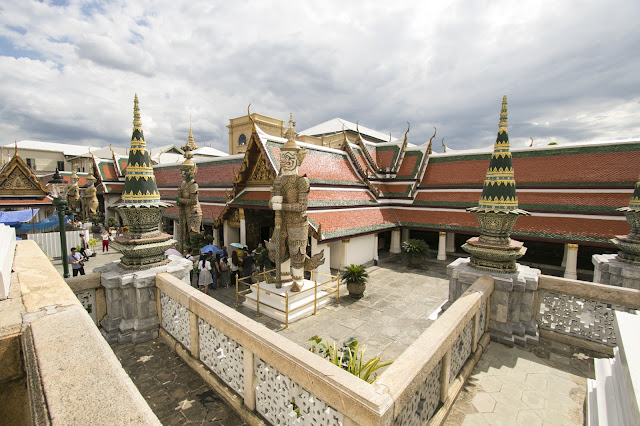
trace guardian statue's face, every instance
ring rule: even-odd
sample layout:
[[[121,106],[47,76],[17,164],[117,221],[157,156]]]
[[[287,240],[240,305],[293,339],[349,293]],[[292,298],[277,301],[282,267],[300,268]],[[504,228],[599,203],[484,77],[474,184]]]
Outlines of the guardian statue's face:
[[[184,169],[180,171],[182,172],[181,173],[183,177],[183,179],[187,182],[188,182],[194,179],[194,174],[191,169]]]
[[[290,151],[286,151],[281,153],[281,169],[284,171],[294,171],[297,166],[297,157],[296,153]]]

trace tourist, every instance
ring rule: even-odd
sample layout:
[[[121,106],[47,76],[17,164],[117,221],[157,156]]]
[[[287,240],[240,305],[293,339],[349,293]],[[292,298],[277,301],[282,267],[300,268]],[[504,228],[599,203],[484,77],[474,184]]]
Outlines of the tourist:
[[[231,280],[230,284],[231,286],[235,286],[237,281],[240,262],[238,258],[238,254],[237,251],[233,251],[231,257],[231,261],[229,266],[230,272],[230,280]]]
[[[212,268],[207,254],[202,254],[198,263],[199,277],[198,286],[199,290],[208,295],[207,288],[212,282],[212,278],[211,271]]]
[[[193,263],[193,267],[191,268],[190,275],[190,282],[192,287],[197,288],[198,286],[198,282],[199,278],[198,273],[198,260],[197,251],[193,250],[192,254],[185,250],[185,258],[189,260]]]
[[[79,233],[81,248],[81,253],[84,257],[84,261],[88,261],[90,256],[93,255],[88,247],[88,246],[87,242],[85,238],[85,234],[83,233]]]
[[[218,283],[220,280],[220,253],[217,253],[213,255],[213,263],[211,266],[211,274],[213,279],[213,283],[209,287],[215,290],[216,289],[218,288]]]
[[[108,253],[109,249],[109,234],[106,229],[103,229],[102,234],[101,232],[102,242],[102,251],[104,254],[105,250],[105,246]]]
[[[77,251],[76,247],[71,247],[71,253],[68,257],[68,263],[72,265],[73,277],[75,277],[79,274],[81,275],[85,275],[84,266],[84,257],[79,253]]]
[[[220,286],[226,288],[228,288],[230,284],[230,273],[229,269],[228,258],[227,257],[223,257],[220,261],[220,275],[221,277],[220,282]]]
[[[245,248],[242,258],[243,273],[243,277],[249,277],[251,276],[253,272],[254,260],[253,253],[250,253],[247,248],[246,250]]]
[[[222,248],[222,256],[223,258],[227,258],[228,260],[229,256],[227,251],[227,247],[225,246],[224,246]]]

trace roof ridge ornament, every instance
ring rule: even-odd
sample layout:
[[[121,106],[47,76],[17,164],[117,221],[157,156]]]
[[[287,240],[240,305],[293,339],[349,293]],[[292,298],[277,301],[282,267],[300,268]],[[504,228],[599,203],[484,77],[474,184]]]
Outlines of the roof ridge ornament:
[[[252,132],[257,132],[257,127],[255,122],[250,112],[250,108],[251,104],[248,104],[247,110],[248,116],[252,124]]]

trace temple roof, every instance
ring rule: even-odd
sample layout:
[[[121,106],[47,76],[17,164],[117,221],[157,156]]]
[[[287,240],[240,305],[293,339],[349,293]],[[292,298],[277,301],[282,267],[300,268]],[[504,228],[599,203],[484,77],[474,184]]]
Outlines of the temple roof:
[[[317,136],[341,133],[343,129],[354,132],[357,132],[358,128],[359,127],[360,133],[370,138],[375,139],[381,142],[386,142],[390,140],[390,135],[371,129],[361,126],[356,125],[358,124],[339,118],[335,118],[299,132],[300,135],[304,135]],[[391,141],[397,140],[397,138],[391,138]]]

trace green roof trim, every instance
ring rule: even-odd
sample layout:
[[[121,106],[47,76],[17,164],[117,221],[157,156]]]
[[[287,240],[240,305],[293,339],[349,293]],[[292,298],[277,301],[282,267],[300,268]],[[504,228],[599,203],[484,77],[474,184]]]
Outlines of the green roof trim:
[[[542,157],[566,155],[570,155],[619,152],[631,152],[640,150],[640,143],[624,143],[620,144],[612,144],[588,146],[570,147],[571,146],[540,150],[512,151],[512,158],[521,158]],[[492,153],[479,154],[444,156],[432,156],[429,161],[430,163],[443,163],[455,161],[472,161],[487,160],[491,158]]]
[[[353,181],[340,181],[336,180],[318,179],[309,179],[310,183],[313,184],[325,184],[344,185],[358,187],[366,187],[367,186],[360,181],[355,182]]]
[[[522,204],[519,206],[523,209],[534,211],[556,212],[560,211],[564,212],[569,211],[574,212],[597,213],[616,213],[617,207],[607,206],[594,206],[554,204]],[[412,205],[417,206],[440,207],[450,207],[463,209],[477,206],[477,202],[475,203],[458,202],[450,201],[423,201],[417,200]]]
[[[511,237],[530,237],[539,239],[567,241],[587,242],[611,245],[610,238],[605,238],[568,234],[543,233],[533,232],[519,232],[515,230],[511,232]],[[437,224],[405,222],[400,222],[402,227],[439,229],[455,231],[462,231],[466,233],[476,234],[480,234],[480,228]]]
[[[331,201],[309,201],[308,206],[311,207],[320,207],[343,206],[349,206],[374,205],[378,205],[377,201],[369,200],[338,200],[334,201],[330,200]]]
[[[366,233],[375,231],[388,229],[392,228],[396,228],[398,226],[396,222],[387,223],[362,227],[348,229],[331,232],[322,231],[323,240],[334,239],[334,238],[345,237],[353,235]]]

